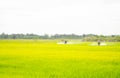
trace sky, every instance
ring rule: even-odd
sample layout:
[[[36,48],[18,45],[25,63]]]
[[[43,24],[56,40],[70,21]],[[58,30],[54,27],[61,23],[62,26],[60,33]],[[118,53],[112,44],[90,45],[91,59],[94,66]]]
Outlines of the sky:
[[[40,34],[38,35],[47,34],[51,35],[54,34],[81,34],[91,34],[110,35],[120,35],[120,0],[0,0],[0,33],[4,33],[3,32],[8,34],[17,33],[24,33],[24,34],[29,33]]]

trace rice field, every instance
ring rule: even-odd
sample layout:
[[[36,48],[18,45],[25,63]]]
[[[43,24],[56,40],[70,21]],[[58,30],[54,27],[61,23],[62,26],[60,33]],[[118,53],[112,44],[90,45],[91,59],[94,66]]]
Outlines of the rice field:
[[[104,46],[97,46],[97,43],[95,42],[81,42],[78,40],[71,40],[72,43],[79,43],[77,44],[57,44],[61,40],[0,40],[0,78],[120,78],[120,42],[106,42]]]

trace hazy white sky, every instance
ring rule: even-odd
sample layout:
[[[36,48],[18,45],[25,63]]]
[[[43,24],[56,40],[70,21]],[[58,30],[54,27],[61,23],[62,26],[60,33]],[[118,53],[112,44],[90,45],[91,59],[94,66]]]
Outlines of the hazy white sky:
[[[12,33],[26,33],[43,34],[47,33],[48,34],[72,34],[70,33],[79,34],[90,34],[88,33],[95,34],[102,34],[106,35],[115,34],[120,34],[120,0],[0,0],[0,33],[4,32],[7,33],[11,34]]]

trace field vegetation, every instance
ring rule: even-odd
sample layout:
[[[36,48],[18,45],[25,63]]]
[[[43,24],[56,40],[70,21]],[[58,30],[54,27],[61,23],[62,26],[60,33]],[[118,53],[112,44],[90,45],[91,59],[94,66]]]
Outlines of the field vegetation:
[[[102,46],[94,45],[90,45],[94,42],[79,42],[79,44],[56,44],[61,40],[0,40],[0,78],[120,78],[120,42],[106,42],[107,45]],[[72,40],[72,42],[75,42],[77,40]]]

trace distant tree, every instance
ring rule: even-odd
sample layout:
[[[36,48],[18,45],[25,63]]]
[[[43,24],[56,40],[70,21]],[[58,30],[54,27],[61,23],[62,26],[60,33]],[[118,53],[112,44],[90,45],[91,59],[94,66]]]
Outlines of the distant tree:
[[[0,39],[7,39],[8,37],[8,35],[4,33],[3,32],[0,36]]]

